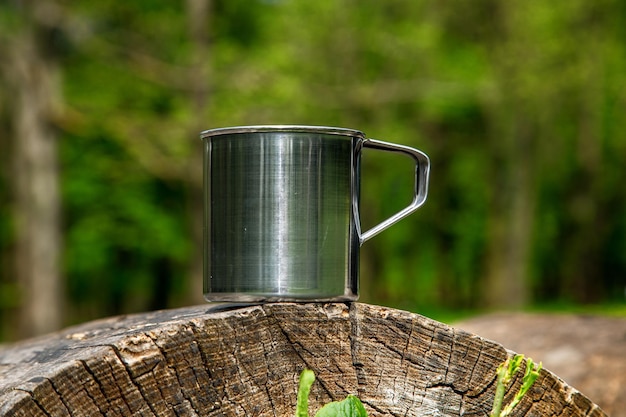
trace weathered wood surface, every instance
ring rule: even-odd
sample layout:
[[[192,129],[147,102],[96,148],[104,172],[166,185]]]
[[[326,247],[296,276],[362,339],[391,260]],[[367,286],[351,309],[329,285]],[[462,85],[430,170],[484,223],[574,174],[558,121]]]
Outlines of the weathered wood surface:
[[[65,331],[0,349],[0,416],[290,416],[294,413],[298,376],[305,366],[314,370],[318,378],[312,389],[310,409],[313,413],[324,403],[342,398],[351,393],[360,396],[371,416],[485,416],[489,412],[495,388],[495,368],[511,353],[495,343],[415,314],[366,304],[284,304],[252,306],[222,311],[203,306],[101,320],[70,328]],[[516,416],[605,416],[596,405],[548,371],[544,371],[531,392],[518,407]]]

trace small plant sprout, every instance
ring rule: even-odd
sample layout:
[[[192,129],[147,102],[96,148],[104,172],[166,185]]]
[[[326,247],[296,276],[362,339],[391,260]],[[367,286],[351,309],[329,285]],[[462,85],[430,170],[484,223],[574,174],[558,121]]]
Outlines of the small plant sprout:
[[[308,412],[308,399],[310,392],[311,387],[315,380],[315,375],[313,371],[308,369],[304,369],[300,375],[299,381],[299,385],[297,397],[297,403],[295,417],[309,417]]]
[[[315,417],[367,417],[367,413],[361,401],[355,395],[349,395],[342,401],[337,401],[326,404],[315,414]],[[304,369],[300,375],[295,417],[309,417],[308,412],[308,399],[312,385],[315,380],[315,376],[312,370]]]
[[[514,377],[521,368],[525,356],[517,353],[516,355],[504,361],[497,369],[497,384],[492,411],[489,417],[506,417],[510,415],[513,410],[527,393],[539,376],[542,368],[542,363],[535,364],[530,357],[526,361],[526,370],[522,381],[522,385],[510,403],[503,407],[503,402],[504,396]]]

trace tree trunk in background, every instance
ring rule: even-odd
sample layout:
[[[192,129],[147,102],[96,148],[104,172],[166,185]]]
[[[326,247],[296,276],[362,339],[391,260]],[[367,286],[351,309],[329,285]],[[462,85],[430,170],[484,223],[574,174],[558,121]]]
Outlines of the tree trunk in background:
[[[50,332],[62,326],[63,292],[60,270],[61,236],[60,226],[61,204],[58,175],[57,140],[51,121],[61,101],[59,70],[50,53],[40,44],[45,28],[41,18],[52,18],[49,13],[42,10],[51,3],[28,4],[23,9],[32,15],[27,17],[28,22],[20,33],[9,38],[9,58],[4,68],[10,84],[12,101],[10,107],[12,122],[14,172],[12,176],[15,214],[16,252],[16,274],[21,293],[20,336],[25,337]]]
[[[199,137],[199,131],[209,128],[209,122],[205,117],[209,99],[209,69],[210,49],[208,31],[211,15],[211,0],[187,0],[186,4],[189,24],[189,34],[193,48],[192,64],[189,79],[190,85],[188,90],[193,112],[190,128],[190,138],[198,137],[197,142],[192,148],[188,169],[188,202],[191,233],[193,248],[189,271],[190,277],[189,300],[194,303],[204,303],[203,294],[203,200],[203,147]]]
[[[606,17],[592,20],[587,26],[585,33],[585,40],[590,47],[584,48],[583,59],[578,63],[581,80],[579,85],[580,95],[577,99],[578,127],[575,147],[579,171],[568,200],[568,216],[571,220],[567,239],[563,246],[564,260],[561,267],[562,276],[560,292],[565,298],[584,303],[597,302],[601,300],[606,290],[604,283],[605,276],[614,273],[606,269],[603,258],[606,242],[610,241],[612,210],[611,204],[603,187],[608,183],[605,168],[603,150],[606,140],[603,123],[607,100],[605,83],[607,78],[605,53],[607,49],[603,44]]]
[[[531,141],[528,125],[524,123],[523,116],[517,114],[508,118],[502,115],[511,125],[511,130],[502,135],[498,158],[501,162],[495,166],[499,177],[495,182],[497,186],[493,193],[489,235],[490,242],[485,291],[486,302],[488,306],[496,308],[520,308],[529,302],[528,266],[533,224],[533,213],[535,196],[532,189],[530,148],[528,145]]]
[[[528,42],[534,36],[523,24],[525,13],[517,8],[503,4],[498,9],[502,34],[494,40],[492,60],[495,64],[495,80],[500,92],[490,106],[488,114],[492,128],[490,134],[494,158],[492,175],[495,186],[492,193],[488,235],[489,242],[484,293],[486,305],[493,308],[519,308],[529,302],[529,257],[532,239],[533,215],[537,195],[533,187],[532,170],[535,157],[535,129],[532,91],[527,91],[525,73],[533,70],[528,62],[536,58],[536,50],[528,47]]]

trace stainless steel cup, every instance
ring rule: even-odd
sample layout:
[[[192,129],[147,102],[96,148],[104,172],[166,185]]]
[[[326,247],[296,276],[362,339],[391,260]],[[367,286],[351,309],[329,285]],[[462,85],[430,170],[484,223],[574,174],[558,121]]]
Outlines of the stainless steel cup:
[[[204,144],[204,296],[209,301],[251,302],[262,301],[333,301],[354,300],[358,298],[359,247],[362,243],[419,208],[426,201],[429,171],[429,159],[424,153],[412,148],[367,138],[361,131],[341,128],[309,126],[247,126],[208,130],[201,133]],[[366,232],[361,231],[359,215],[360,161],[363,147],[409,155],[415,162],[415,185],[412,204]]]

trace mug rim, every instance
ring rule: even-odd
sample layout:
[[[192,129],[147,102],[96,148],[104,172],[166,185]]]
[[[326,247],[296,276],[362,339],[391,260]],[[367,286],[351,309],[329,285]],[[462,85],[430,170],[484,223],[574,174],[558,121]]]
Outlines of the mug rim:
[[[336,135],[357,137],[361,138],[365,138],[365,134],[358,130],[346,128],[323,126],[301,125],[252,125],[248,126],[239,126],[218,128],[206,130],[200,133],[200,138],[204,139],[215,136],[222,135],[248,133],[269,133],[274,132],[312,133]]]

